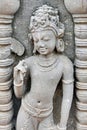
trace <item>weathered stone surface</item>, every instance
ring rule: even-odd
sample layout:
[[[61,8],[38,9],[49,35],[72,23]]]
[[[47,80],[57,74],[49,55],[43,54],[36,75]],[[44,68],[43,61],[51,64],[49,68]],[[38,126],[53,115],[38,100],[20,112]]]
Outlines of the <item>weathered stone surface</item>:
[[[78,1],[72,0],[64,0],[66,7],[68,10],[72,15],[74,23],[74,27],[75,41],[76,48],[75,49],[75,64],[76,68],[75,66],[76,82],[76,94],[77,98],[76,105],[77,110],[76,111],[76,120],[77,118],[76,125],[76,129],[79,130],[86,130],[87,128],[87,118],[86,120],[87,112],[86,114],[87,110],[87,85],[86,87],[87,81],[87,63],[86,65],[87,59],[87,1],[77,0]],[[73,6],[69,6],[70,2],[72,5]]]
[[[46,70],[46,72],[51,71],[52,68],[47,66],[51,65],[49,66],[53,65],[51,64],[54,63],[56,57],[53,57],[52,55],[51,60],[53,60],[47,63],[47,60],[45,64],[44,62],[41,58],[42,57],[36,57],[38,56],[34,57],[32,59],[32,57],[27,60],[23,60],[23,61],[19,63],[19,65],[15,67],[14,80],[14,87],[15,93],[17,97],[21,97],[24,93],[24,88],[22,88],[23,86],[22,82],[23,83],[24,74],[25,76],[27,67],[30,67],[26,65],[30,64],[31,66],[31,63],[33,68],[34,64],[32,64],[33,62],[33,60],[39,64],[37,65],[40,69],[40,71],[45,73]],[[68,84],[70,88],[71,85],[72,87],[72,81],[73,83],[72,75],[70,80],[69,81],[67,78],[70,78],[69,74],[70,74],[73,72],[69,73],[68,74],[65,79],[67,80],[63,80],[63,85],[66,84]],[[63,61],[63,65],[65,65],[66,66],[67,64],[67,71],[69,69],[68,67],[70,67],[71,67],[70,71],[71,69],[72,71],[71,63],[70,63],[66,57],[63,57],[59,56],[65,61]],[[46,33],[48,34],[47,31],[43,31],[42,29],[41,34],[42,35],[37,34],[40,32],[36,32],[36,36],[39,37],[37,36],[41,36]],[[66,126],[66,123],[65,122],[67,121],[67,117],[66,118],[66,119],[64,118],[65,119],[63,123],[62,125],[63,127],[63,125],[65,126]],[[34,48],[36,49],[35,52],[38,51],[38,52],[43,55],[43,51],[40,51],[40,53],[38,49]],[[36,29],[36,26],[33,25],[32,27],[32,25],[30,26],[32,31],[33,31],[32,28]],[[71,90],[68,88],[67,92],[68,90],[69,92],[68,91],[67,95],[71,93],[72,96]],[[67,115],[68,116],[69,113],[68,112],[69,109],[67,109],[67,111],[66,113],[66,108],[64,111],[65,111],[65,115],[67,112]],[[45,84],[46,87],[47,83],[46,85],[45,82],[42,81],[42,79],[40,80],[43,82],[42,87]],[[37,70],[35,70],[35,66],[33,70],[33,71],[37,71],[36,72],[35,74],[37,74],[38,67]],[[29,101],[31,102],[30,104],[32,104],[32,99],[31,98],[29,95],[30,99]],[[20,126],[20,123],[17,124],[20,130],[21,127]],[[31,77],[33,80],[34,76],[36,75],[33,75],[33,78],[31,75]],[[31,69],[31,74],[32,76],[33,73]],[[62,117],[63,120],[63,118],[63,113],[61,113]],[[45,69],[41,66],[44,66],[45,65]],[[51,33],[49,30],[49,34],[51,35]],[[68,66],[68,64],[69,62],[70,64],[70,66]],[[53,105],[57,107],[57,104]],[[27,108],[24,104],[25,109]],[[61,36],[60,34],[59,38],[59,40]],[[42,76],[38,77],[36,78],[42,78],[40,77]],[[40,22],[39,20],[41,19],[38,19],[39,23]],[[28,58],[28,54],[26,54],[27,56]],[[61,65],[60,69],[61,71],[61,67],[62,67]],[[34,84],[35,86],[35,82],[33,82]],[[36,98],[34,100],[38,98],[36,96]],[[27,99],[22,99],[24,100],[28,99],[26,98]],[[60,116],[58,114],[58,117],[57,118]],[[26,124],[24,125],[27,125],[27,121]],[[64,129],[65,130],[67,128],[64,128]],[[59,74],[58,78],[60,76]],[[46,77],[49,78],[49,77],[50,76]],[[38,91],[42,92],[39,90],[38,90]],[[32,93],[32,91],[29,92]],[[44,93],[40,94],[43,95],[43,94]],[[61,112],[57,113],[59,114]],[[20,120],[21,119],[17,120],[20,121]],[[49,87],[49,82],[48,85]],[[67,106],[69,105],[68,103]],[[32,113],[35,114],[37,113]],[[54,43],[53,41],[52,43]],[[35,47],[35,45],[33,46]],[[62,45],[61,47],[63,47]],[[58,49],[57,51],[59,51]],[[63,51],[62,49],[61,51]],[[66,63],[67,63],[66,65],[65,63]],[[66,70],[65,72],[67,72]],[[54,72],[53,74],[55,74]],[[44,78],[43,80],[45,80]],[[48,82],[47,80],[46,82]],[[32,95],[31,93],[30,95]],[[35,96],[34,94],[33,96]],[[70,97],[72,97],[71,95]],[[66,106],[65,104],[64,106]],[[21,114],[23,114],[22,112]],[[27,118],[26,116],[25,118]],[[65,123],[65,125],[63,124]],[[34,58],[36,59],[33,59]],[[51,75],[52,77],[52,74]],[[56,95],[57,97],[57,94]],[[45,103],[45,100],[44,101]],[[71,103],[71,100],[70,101]],[[54,117],[55,119],[55,116]]]
[[[13,70],[14,58],[12,56],[12,52],[13,52],[20,56],[21,55],[24,53],[24,48],[22,44],[14,38],[12,38],[12,31],[13,33],[12,24],[14,16],[14,15],[18,9],[20,5],[20,1],[18,0],[0,0],[0,130],[4,129],[5,130],[11,130],[13,126],[12,120],[13,116],[13,107],[12,90],[11,88],[12,84],[12,74]]]
[[[71,15],[68,13],[64,5],[63,0],[53,0],[55,1],[49,0],[32,0],[34,1],[30,0],[21,0],[21,6],[19,10],[15,16],[15,19],[13,24],[14,30],[14,37],[15,37],[20,40],[21,44],[22,42],[26,49],[25,55],[23,56],[30,56],[32,53],[32,49],[31,51],[32,45],[28,39],[28,35],[29,29],[28,31],[29,24],[29,20],[34,10],[36,10],[36,8],[43,4],[49,3],[47,4],[50,5],[54,7],[59,9],[60,19],[64,25],[65,27],[65,33],[64,37],[65,45],[65,53],[72,61],[74,58],[74,48],[73,33],[73,23]]]
[[[35,7],[39,7],[40,5],[48,3],[50,5],[54,7],[57,7],[59,9],[60,19],[63,24],[64,22],[65,30],[64,40],[65,42],[65,52],[64,52],[73,62],[74,60],[74,46],[73,29],[73,23],[71,15],[67,12],[66,8],[65,8],[63,0],[33,0],[34,1],[30,0],[21,0],[21,5],[19,10],[15,16],[15,19],[13,24],[14,32],[13,36],[17,39],[23,44],[26,49],[25,54],[20,58],[16,56],[16,60],[15,64],[17,64],[19,60],[24,58],[25,57],[31,56],[33,51],[33,46],[30,42],[29,40],[28,42],[28,32],[29,20],[33,11],[37,8]],[[55,123],[58,119],[60,114],[58,113],[60,113],[60,109],[58,109],[58,107],[61,101],[61,86],[59,90],[58,89],[58,94],[59,95],[55,94],[54,101],[54,108],[56,108],[56,111],[54,111],[54,117]],[[68,124],[68,130],[75,130],[75,125],[74,120],[75,122],[74,115],[74,104],[70,113],[70,116]],[[16,97],[14,97],[14,124],[15,122],[16,117],[20,104],[20,100],[16,99]]]

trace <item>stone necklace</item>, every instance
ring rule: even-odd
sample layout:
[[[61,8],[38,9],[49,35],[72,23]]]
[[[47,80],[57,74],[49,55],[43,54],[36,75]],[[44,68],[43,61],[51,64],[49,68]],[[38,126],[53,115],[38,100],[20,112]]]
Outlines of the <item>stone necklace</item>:
[[[52,70],[57,66],[58,62],[58,56],[56,54],[54,55],[49,56],[51,57],[45,58],[38,56],[37,61],[37,65],[41,72],[42,71],[51,71]]]

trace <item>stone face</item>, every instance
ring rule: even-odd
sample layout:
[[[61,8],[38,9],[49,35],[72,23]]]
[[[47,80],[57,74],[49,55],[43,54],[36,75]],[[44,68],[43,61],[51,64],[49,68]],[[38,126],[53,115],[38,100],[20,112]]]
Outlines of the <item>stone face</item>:
[[[52,7],[47,5],[43,5],[36,10],[31,17],[30,22],[29,31],[30,29],[30,34],[28,35],[33,42],[34,46],[34,51],[33,49],[34,56],[29,57],[19,62],[19,63],[14,69],[14,91],[16,96],[20,98],[22,98],[22,102],[18,115],[17,120],[17,124],[16,129],[18,130],[25,129],[25,130],[29,129],[33,129],[35,128],[39,130],[40,129],[48,129],[46,128],[52,129],[50,128],[57,130],[66,130],[67,128],[67,123],[71,106],[73,95],[73,81],[74,83],[73,74],[73,66],[71,61],[65,56],[61,53],[64,51],[64,43],[62,37],[63,39],[64,31],[64,26],[60,21],[58,13],[58,10]],[[63,93],[61,109],[60,116],[60,122],[55,125],[53,119],[53,98],[58,84],[61,78],[62,78],[63,89]],[[30,91],[26,91],[26,77],[30,75],[31,81],[31,86]]]
[[[50,5],[59,9],[60,19],[64,25],[65,27],[64,40],[65,44],[65,48],[64,52],[72,61],[74,58],[74,48],[73,33],[73,24],[72,19],[70,15],[67,11],[64,5],[64,4],[63,0],[54,0],[54,2],[51,0],[37,0],[39,1],[35,0],[31,1],[32,0],[23,0],[25,1],[21,1],[21,5],[19,11],[15,16],[14,25],[13,23],[14,27],[14,37],[15,37],[21,41],[22,42],[26,49],[24,57],[25,56],[31,56],[32,54],[32,50],[33,46],[28,38],[28,32],[29,20],[31,16],[31,15],[36,8],[43,4],[48,3],[48,5]]]

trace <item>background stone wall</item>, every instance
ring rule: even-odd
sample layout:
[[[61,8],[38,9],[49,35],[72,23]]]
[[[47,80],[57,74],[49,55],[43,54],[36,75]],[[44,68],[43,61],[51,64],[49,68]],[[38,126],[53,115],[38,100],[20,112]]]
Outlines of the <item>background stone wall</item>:
[[[18,62],[18,61],[26,57],[28,57],[32,55],[32,50],[33,46],[30,42],[28,38],[28,34],[29,32],[28,28],[29,24],[29,20],[33,11],[38,7],[44,4],[47,4],[59,9],[60,20],[65,26],[65,34],[64,38],[65,44],[65,49],[64,54],[68,56],[72,61],[73,63],[74,61],[74,42],[73,27],[73,23],[71,15],[67,12],[66,8],[65,8],[63,0],[21,0],[21,6],[19,10],[15,16],[15,18],[13,24],[14,31],[13,36],[14,37],[17,39],[24,45],[25,49],[25,54],[21,57],[17,57],[15,54],[15,66]],[[60,107],[62,94],[61,83],[60,86],[57,90],[54,97],[54,117],[55,123],[57,123],[59,119]],[[75,130],[74,125],[74,105],[72,105],[72,109],[70,115],[68,126],[68,130]],[[14,101],[14,124],[15,122],[16,117],[20,104],[20,100],[15,97],[13,93]]]

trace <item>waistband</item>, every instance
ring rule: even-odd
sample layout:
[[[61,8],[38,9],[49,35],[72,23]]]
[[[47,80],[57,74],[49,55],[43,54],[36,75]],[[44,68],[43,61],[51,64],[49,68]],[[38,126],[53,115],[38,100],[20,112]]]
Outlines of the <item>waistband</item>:
[[[49,116],[52,112],[53,111],[53,107],[52,104],[49,108],[45,109],[42,109],[36,108],[32,106],[28,103],[26,103],[26,102],[23,98],[22,101],[22,106],[25,111],[35,117],[45,117]]]

